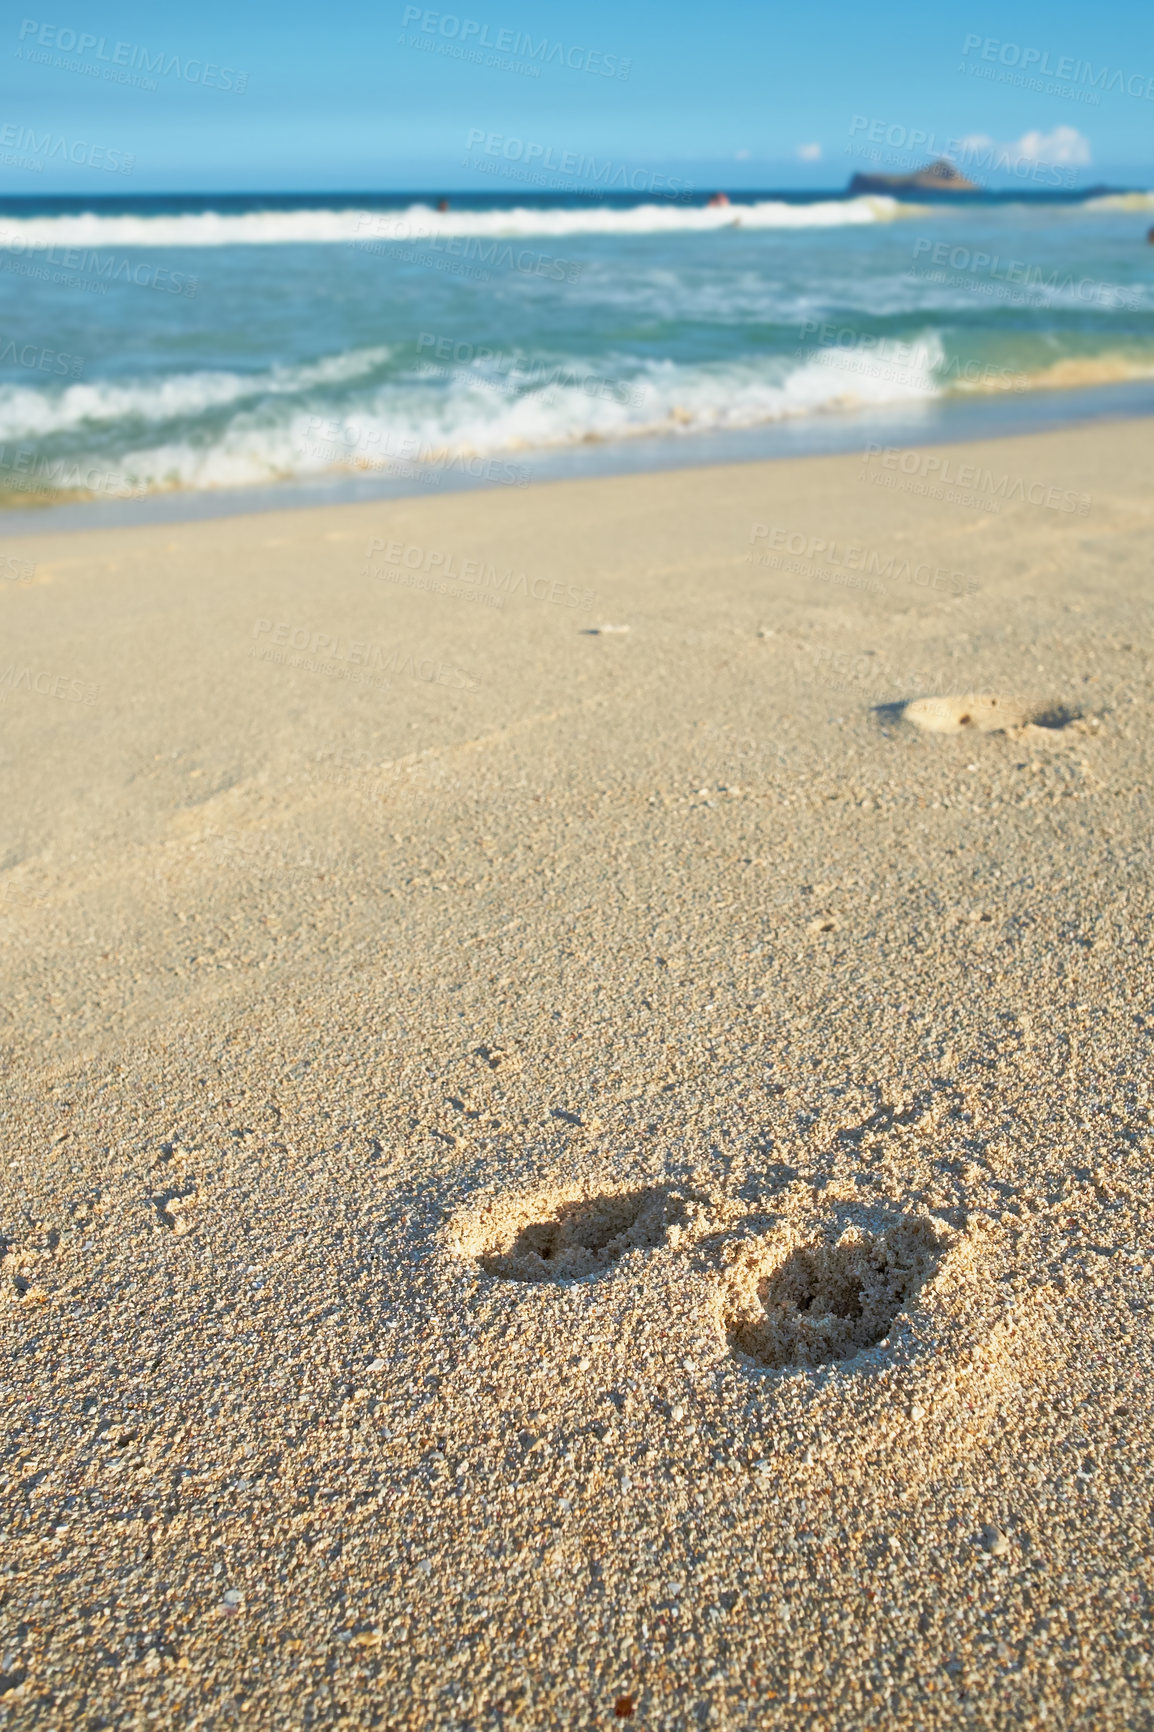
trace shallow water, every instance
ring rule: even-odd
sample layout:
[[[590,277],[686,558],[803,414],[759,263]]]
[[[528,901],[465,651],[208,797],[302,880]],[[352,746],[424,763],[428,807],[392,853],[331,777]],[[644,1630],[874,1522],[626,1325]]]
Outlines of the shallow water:
[[[597,469],[676,463],[752,448],[774,428],[805,449],[810,428],[917,422],[943,405],[981,399],[987,431],[1020,425],[1024,400],[1048,400],[1026,418],[1078,419],[1083,392],[1154,379],[1154,249],[1144,243],[1153,200],[1148,195],[1090,201],[911,206],[884,199],[755,200],[720,210],[669,203],[460,201],[450,211],[385,202],[225,201],[192,209],[131,200],[99,212],[10,204],[0,218],[0,492],[10,506],[81,496],[120,501],[175,490],[248,489],[345,477],[397,489],[528,480],[549,456],[595,450]]]

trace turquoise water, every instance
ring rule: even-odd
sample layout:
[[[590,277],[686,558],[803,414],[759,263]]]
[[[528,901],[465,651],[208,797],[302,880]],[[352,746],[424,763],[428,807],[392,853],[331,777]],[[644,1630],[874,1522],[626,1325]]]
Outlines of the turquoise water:
[[[926,404],[979,398],[1010,424],[1025,399],[1154,377],[1154,197],[1143,193],[1086,202],[913,207],[886,199],[756,200],[719,210],[687,207],[456,201],[450,211],[366,201],[186,208],[0,212],[0,492],[6,501],[260,487],[345,473],[436,486],[454,472],[480,482],[522,479],[541,455],[590,447],[628,467],[634,450],[678,452],[751,429],[803,424],[852,411],[862,424]]]

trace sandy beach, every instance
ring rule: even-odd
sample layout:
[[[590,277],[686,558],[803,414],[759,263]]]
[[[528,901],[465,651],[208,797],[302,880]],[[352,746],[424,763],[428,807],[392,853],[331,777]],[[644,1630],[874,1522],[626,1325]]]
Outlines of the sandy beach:
[[[0,1726],[562,1728],[1138,1727],[1151,1725],[1153,1582],[1150,688],[1153,422],[1131,421],[957,447],[740,465],[174,524],[5,538],[0,544],[3,1043]]]

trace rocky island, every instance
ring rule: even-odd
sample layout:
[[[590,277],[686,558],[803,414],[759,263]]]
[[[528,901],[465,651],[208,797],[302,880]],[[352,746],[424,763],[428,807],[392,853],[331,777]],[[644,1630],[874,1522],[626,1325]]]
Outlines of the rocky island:
[[[848,189],[849,194],[872,193],[895,193],[905,191],[967,193],[978,192],[982,189],[966,177],[946,158],[940,158],[913,173],[892,175],[884,174],[856,173],[851,177]]]

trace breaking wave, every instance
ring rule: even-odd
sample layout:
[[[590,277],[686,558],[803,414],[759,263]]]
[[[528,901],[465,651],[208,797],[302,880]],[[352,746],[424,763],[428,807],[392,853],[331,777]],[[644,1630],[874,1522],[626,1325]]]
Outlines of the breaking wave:
[[[743,229],[804,229],[891,222],[918,209],[886,196],[866,196],[796,205],[781,201],[719,207],[692,207],[671,202],[616,209],[610,207],[440,211],[419,203],[399,212],[349,209],[108,215],[92,213],[0,219],[0,245],[17,251],[53,247],[111,247],[190,248],[348,243],[367,240],[406,241],[466,237],[521,238],[600,234],[617,236]]]

